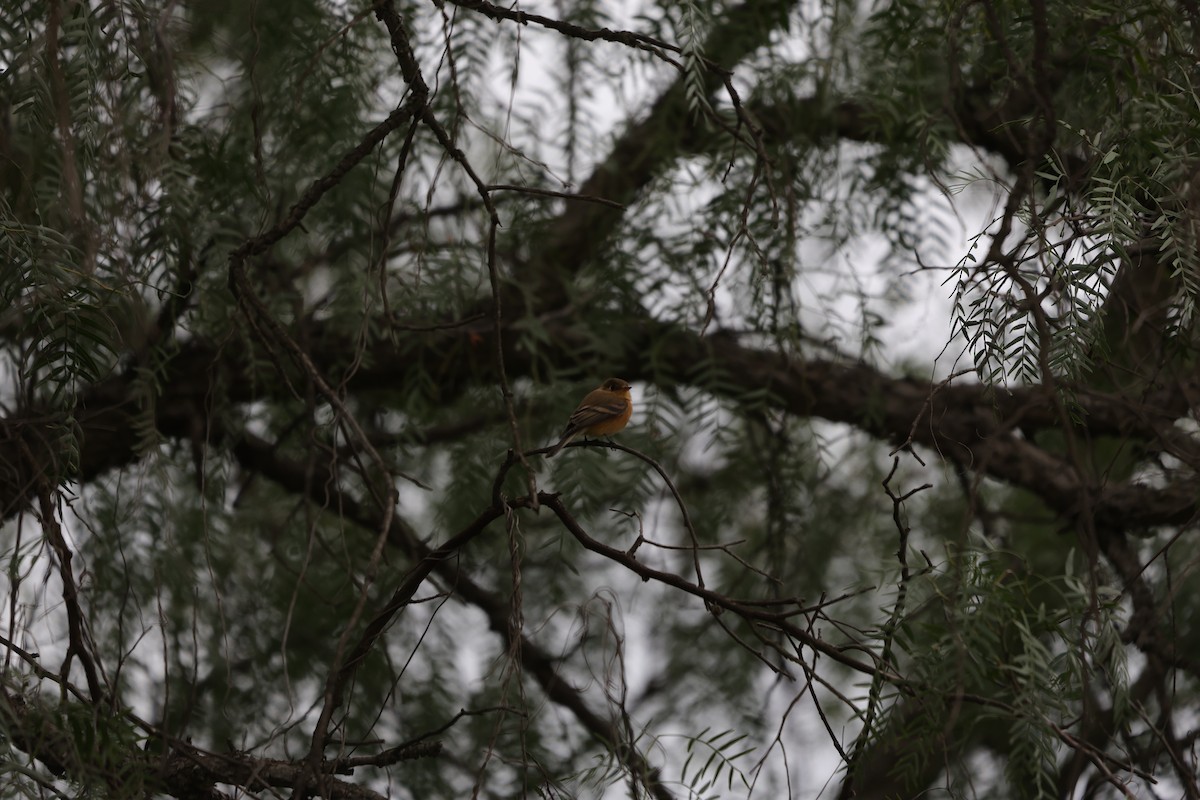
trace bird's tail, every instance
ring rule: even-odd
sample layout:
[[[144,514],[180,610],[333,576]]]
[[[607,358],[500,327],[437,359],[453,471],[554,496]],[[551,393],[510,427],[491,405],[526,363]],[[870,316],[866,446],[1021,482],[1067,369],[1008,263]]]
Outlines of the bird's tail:
[[[578,434],[578,431],[567,431],[562,437],[545,456],[546,458],[550,458],[555,455]]]

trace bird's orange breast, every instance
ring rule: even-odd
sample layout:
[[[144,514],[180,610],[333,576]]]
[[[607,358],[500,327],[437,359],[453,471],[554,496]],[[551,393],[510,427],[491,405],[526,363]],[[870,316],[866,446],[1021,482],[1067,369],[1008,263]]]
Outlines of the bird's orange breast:
[[[603,436],[615,433],[623,429],[630,420],[632,412],[632,401],[627,391],[624,397],[624,408],[619,414],[603,419],[585,429],[585,433],[590,436]]]

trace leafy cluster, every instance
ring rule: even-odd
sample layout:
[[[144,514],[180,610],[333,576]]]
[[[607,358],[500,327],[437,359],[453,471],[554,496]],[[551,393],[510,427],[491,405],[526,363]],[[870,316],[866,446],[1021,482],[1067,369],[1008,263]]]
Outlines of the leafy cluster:
[[[273,3],[13,0],[0,19],[0,553],[6,565],[0,734],[15,794],[206,797],[228,785],[247,795],[400,796],[817,796],[832,775],[843,796],[918,796],[942,785],[954,796],[1012,797],[1117,793],[1163,769],[1195,791],[1196,767],[1176,720],[1195,716],[1193,558],[1175,542],[1195,534],[1194,347],[1199,274],[1196,12],[1190,4],[910,0],[885,3],[690,0],[649,6],[627,19],[619,4],[287,0]],[[610,374],[633,381],[634,420],[615,444],[591,441],[542,458],[582,396]],[[918,331],[904,315],[931,295],[950,298],[948,327]],[[968,358],[977,382],[942,377],[955,358]],[[911,374],[894,366],[932,337]]]

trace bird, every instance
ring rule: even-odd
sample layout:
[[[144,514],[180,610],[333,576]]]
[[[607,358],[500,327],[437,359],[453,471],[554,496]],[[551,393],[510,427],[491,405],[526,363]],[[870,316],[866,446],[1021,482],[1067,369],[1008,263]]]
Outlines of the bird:
[[[553,457],[569,442],[581,433],[587,436],[603,436],[618,432],[626,426],[632,414],[631,386],[627,381],[617,378],[609,378],[598,387],[586,395],[571,415],[558,443],[551,448],[546,457]]]

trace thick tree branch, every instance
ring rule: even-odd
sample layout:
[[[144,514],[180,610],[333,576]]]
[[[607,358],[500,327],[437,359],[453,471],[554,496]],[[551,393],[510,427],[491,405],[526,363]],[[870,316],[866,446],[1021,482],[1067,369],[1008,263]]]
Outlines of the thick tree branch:
[[[708,137],[687,107],[686,76],[681,74],[653,103],[642,120],[630,123],[608,152],[579,187],[577,196],[610,200],[616,207],[594,203],[573,203],[547,225],[540,236],[537,249],[522,266],[523,295],[536,298],[536,308],[542,310],[559,308],[569,302],[565,283],[581,265],[593,262],[624,219],[625,209],[652,180],[683,155],[698,148]],[[723,69],[730,69],[767,41],[771,32],[786,23],[793,0],[750,0],[726,12],[710,30],[701,47],[710,67],[704,78],[704,93],[712,94],[727,84]],[[493,16],[508,16],[486,3],[466,2],[459,3]],[[524,15],[517,21],[534,21]],[[578,35],[576,31],[564,30],[569,35]],[[514,297],[515,302],[521,303],[524,297]]]
[[[673,326],[648,322],[614,359],[624,375],[669,386],[690,384],[701,365],[736,381],[717,381],[716,392],[741,385],[781,412],[845,423],[892,445],[909,441],[993,478],[1028,489],[1061,514],[1073,515],[1078,479],[1063,472],[1061,460],[1035,444],[1028,435],[1057,425],[1054,409],[1038,386],[1005,391],[973,383],[943,387],[930,399],[931,384],[927,380],[889,376],[868,365],[792,357],[746,345],[729,335],[702,336]],[[83,394],[73,413],[73,428],[65,415],[35,410],[20,411],[0,421],[0,508],[5,519],[28,507],[38,477],[85,482],[139,460],[135,422],[144,411],[135,375],[114,377]],[[168,364],[155,410],[158,427],[167,436],[190,438],[199,420],[203,431],[212,391],[224,391],[226,399],[239,404],[284,395],[283,385],[250,375],[246,354],[193,341],[182,347]],[[445,400],[466,390],[490,374],[492,327],[488,323],[406,337],[375,349],[370,365],[359,370],[348,385],[351,392],[383,391],[425,365],[437,363]],[[1128,437],[1183,452],[1195,445],[1170,426],[1188,411],[1181,392],[1135,398],[1080,389],[1081,431],[1088,436]],[[1095,512],[1114,526],[1140,527],[1190,522],[1197,511],[1195,483],[1183,472],[1161,485],[1121,482],[1096,486]],[[548,339],[561,347],[539,350],[538,359],[566,365],[574,361],[576,336],[570,326],[547,323]],[[317,333],[310,335],[317,369],[333,370],[350,346]],[[515,335],[507,337],[504,360],[514,376],[530,375],[536,363]],[[61,441],[78,440],[78,459],[67,461]],[[657,353],[651,364],[643,354]]]
[[[12,744],[46,766],[53,774],[85,787],[99,783],[118,793],[136,788],[188,800],[227,797],[215,787],[222,783],[251,792],[298,786],[310,771],[307,762],[260,758],[241,753],[217,754],[193,747],[190,743],[175,741],[168,744],[166,756],[127,745],[118,748],[115,743],[134,741],[133,732],[119,729],[135,724],[131,719],[104,716],[109,713],[105,703],[71,702],[57,708],[45,707],[13,692],[0,691],[0,727]],[[383,800],[378,793],[328,774],[340,768],[337,764],[325,763],[322,786],[323,797],[345,800]],[[155,732],[143,723],[137,723],[153,736]],[[90,737],[79,735],[85,729],[94,731]],[[90,744],[97,749],[91,753],[83,748]]]

